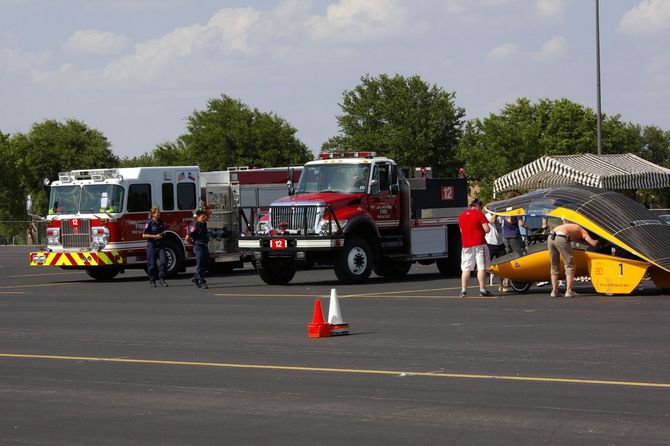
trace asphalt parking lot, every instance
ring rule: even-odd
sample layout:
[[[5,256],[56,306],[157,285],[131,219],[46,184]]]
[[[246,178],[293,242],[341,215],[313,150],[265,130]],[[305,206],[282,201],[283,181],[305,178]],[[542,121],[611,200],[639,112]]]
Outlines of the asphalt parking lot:
[[[670,296],[648,287],[630,297],[596,296],[586,283],[576,288],[582,295],[574,299],[549,299],[547,288],[533,288],[530,294],[460,299],[458,279],[443,279],[434,266],[414,266],[405,280],[386,281],[375,278],[363,286],[342,286],[329,269],[299,272],[289,286],[267,286],[249,269],[209,278],[209,290],[196,289],[185,274],[165,288],[149,288],[142,272],[130,271],[109,282],[95,282],[82,272],[27,267],[27,248],[0,247],[0,443],[43,444],[416,444],[420,442],[455,445],[476,444],[667,444],[670,431]],[[320,297],[326,314],[331,289],[336,288],[342,313],[352,331],[352,335],[310,340],[306,334],[315,299]]]

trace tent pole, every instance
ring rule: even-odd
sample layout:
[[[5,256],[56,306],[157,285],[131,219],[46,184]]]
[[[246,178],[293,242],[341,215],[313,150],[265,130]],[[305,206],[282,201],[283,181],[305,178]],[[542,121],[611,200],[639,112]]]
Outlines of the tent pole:
[[[595,0],[596,14],[596,60],[597,82],[597,154],[602,156],[602,127],[601,104],[601,88],[600,65],[600,54],[599,9],[599,0]]]

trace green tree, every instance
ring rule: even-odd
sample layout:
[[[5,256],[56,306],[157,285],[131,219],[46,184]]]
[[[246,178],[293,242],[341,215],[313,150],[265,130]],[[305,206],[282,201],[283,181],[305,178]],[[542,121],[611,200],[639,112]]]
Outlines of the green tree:
[[[313,158],[308,149],[296,136],[297,130],[286,121],[272,113],[261,112],[257,109],[252,109],[238,100],[223,95],[219,98],[209,100],[205,110],[193,112],[188,119],[187,132],[181,136],[173,146],[164,147],[166,156],[184,153],[185,157],[179,160],[197,164],[203,171],[224,170],[231,166],[250,166],[265,167],[302,164]]]
[[[454,176],[459,165],[456,155],[456,147],[463,130],[465,111],[454,103],[455,94],[444,90],[435,85],[429,85],[418,76],[404,77],[400,75],[390,76],[383,74],[378,77],[363,76],[360,84],[352,90],[344,92],[343,101],[340,105],[343,114],[336,116],[341,134],[331,138],[323,144],[323,149],[333,151],[349,151],[372,150],[393,159],[406,170],[421,166],[432,166],[435,174]]]
[[[181,166],[194,164],[192,158],[181,140],[174,142],[167,142],[157,145],[152,152],[143,154],[139,156],[130,158],[126,157],[121,160],[121,167],[128,167],[161,166]]]
[[[0,221],[17,221],[26,219],[26,213],[24,203],[25,197],[21,188],[19,187],[20,181],[18,165],[18,156],[11,143],[10,136],[0,132],[0,172],[2,172],[2,181],[0,181],[0,215]],[[7,234],[8,227],[0,229],[0,233]]]
[[[506,105],[499,114],[492,114],[483,119],[475,119],[468,122],[463,136],[460,141],[458,151],[472,185],[478,186],[481,197],[489,199],[492,195],[493,180],[545,155],[559,155],[595,153],[597,145],[596,116],[592,109],[565,99],[554,100],[542,99],[533,105],[527,98],[519,98],[515,103]],[[640,126],[622,121],[619,115],[603,117],[603,153],[634,153],[646,158],[651,154],[662,156],[662,140],[657,132],[650,130],[648,149],[644,149],[645,145]]]
[[[48,191],[43,184],[43,178],[55,179],[59,172],[76,169],[117,167],[119,163],[118,157],[114,155],[110,148],[110,144],[107,139],[100,131],[90,128],[83,122],[68,118],[65,123],[49,120],[34,124],[28,134],[16,134],[11,137],[10,142],[16,154],[20,154],[17,159],[17,168],[20,173],[20,185],[26,194],[31,194],[33,202],[33,212],[40,214],[45,214],[48,202]]]

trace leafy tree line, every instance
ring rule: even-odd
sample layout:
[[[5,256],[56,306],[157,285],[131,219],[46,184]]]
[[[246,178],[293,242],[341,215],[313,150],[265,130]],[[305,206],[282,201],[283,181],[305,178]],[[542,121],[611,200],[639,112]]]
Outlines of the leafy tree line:
[[[484,118],[466,121],[464,108],[457,105],[455,93],[425,82],[418,76],[382,75],[375,77],[366,74],[352,90],[344,91],[337,120],[340,132],[324,142],[322,149],[332,151],[351,151],[372,150],[394,159],[407,171],[419,166],[431,166],[436,176],[455,176],[461,168],[483,198],[490,198],[493,179],[545,155],[594,153],[596,146],[596,115],[591,109],[565,99],[541,99],[536,102],[521,98]],[[297,130],[287,121],[273,113],[262,112],[226,95],[208,101],[204,109],[193,111],[187,119],[187,131],[175,140],[157,145],[152,151],[136,157],[121,159],[112,152],[109,140],[100,132],[73,118],[62,122],[47,120],[33,125],[29,132],[10,135],[0,133],[0,166],[4,176],[0,186],[0,220],[24,220],[26,216],[24,202],[26,194],[31,194],[35,213],[46,213],[48,189],[41,184],[44,178],[55,179],[60,171],[89,168],[167,165],[199,165],[203,171],[218,170],[240,165],[263,167],[301,164],[312,158],[311,152],[296,136]],[[643,126],[623,121],[619,115],[605,116],[603,120],[603,153],[634,153],[652,162],[670,167],[670,132],[654,126]],[[667,191],[651,192],[667,201]]]

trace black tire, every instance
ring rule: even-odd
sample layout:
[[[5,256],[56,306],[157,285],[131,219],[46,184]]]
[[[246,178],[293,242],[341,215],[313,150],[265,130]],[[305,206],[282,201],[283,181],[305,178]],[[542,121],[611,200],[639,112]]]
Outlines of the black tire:
[[[529,282],[510,280],[510,286],[515,292],[520,293],[526,293],[531,287],[531,283]]]
[[[388,259],[384,259],[378,264],[374,266],[374,271],[378,276],[392,278],[401,278],[407,275],[411,268],[412,263],[407,261],[402,261],[396,262]]]
[[[292,280],[296,272],[296,268],[293,262],[289,259],[273,258],[265,258],[260,261],[256,262],[256,268],[262,280],[269,285],[286,285]]]
[[[99,281],[106,281],[111,280],[119,274],[120,270],[117,266],[101,266],[99,267],[94,267],[86,268],[86,273],[92,278]]]
[[[165,250],[167,259],[166,274],[166,278],[175,278],[184,267],[184,257],[183,246],[172,240],[162,240],[161,245]]]
[[[436,260],[436,264],[439,271],[443,276],[449,277],[453,277],[460,276],[461,274],[460,257],[451,256],[445,259],[440,259]]]
[[[336,276],[343,283],[351,284],[356,283],[363,283],[368,279],[371,273],[373,265],[373,261],[372,252],[367,242],[360,238],[354,237],[346,241],[342,251],[337,256],[333,265]]]

